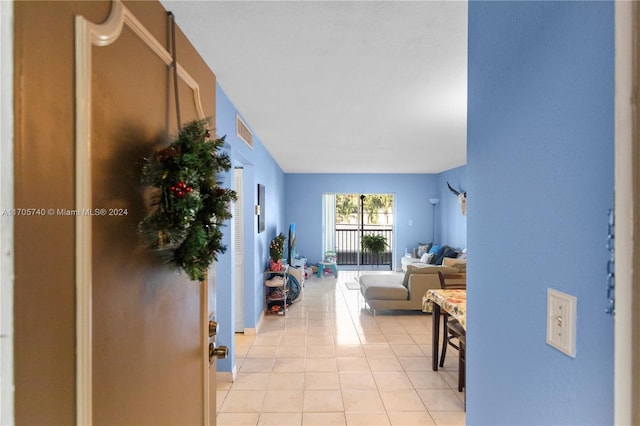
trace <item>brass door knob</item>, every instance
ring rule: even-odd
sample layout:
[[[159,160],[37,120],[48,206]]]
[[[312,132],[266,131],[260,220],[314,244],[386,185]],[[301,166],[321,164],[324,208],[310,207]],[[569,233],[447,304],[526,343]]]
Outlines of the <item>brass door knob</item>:
[[[209,348],[209,355],[210,359],[214,357],[214,356],[218,358],[219,359],[223,359],[227,358],[228,352],[228,348],[225,346],[220,346],[216,348],[214,347],[213,343],[210,343]]]
[[[211,337],[217,334],[217,328],[218,326],[216,321],[210,320],[209,323],[209,337]]]

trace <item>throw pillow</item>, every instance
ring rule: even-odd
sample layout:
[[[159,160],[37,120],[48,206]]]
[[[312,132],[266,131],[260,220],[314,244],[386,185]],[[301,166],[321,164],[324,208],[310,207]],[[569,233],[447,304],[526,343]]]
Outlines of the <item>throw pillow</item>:
[[[424,253],[420,259],[420,262],[425,263],[430,263],[431,260],[433,256],[433,254],[428,253]]]
[[[407,270],[404,277],[403,282],[402,281],[403,286],[408,287],[408,284],[410,275],[417,273],[437,273],[437,269],[436,268],[428,267],[421,267],[414,265],[407,265]]]
[[[423,243],[419,243],[418,246],[418,248],[417,257],[420,258],[426,253],[428,253],[432,245],[432,243],[427,244]]]
[[[444,257],[455,258],[457,257],[457,252],[451,248],[447,246],[444,246],[442,252],[438,255],[436,260],[436,264],[442,264],[442,260]]]
[[[433,256],[430,262],[430,264],[432,264],[436,265],[441,264],[441,260],[442,254],[446,246],[433,246],[430,252],[434,255]]]
[[[459,253],[457,251],[450,247],[446,247],[444,251],[443,252],[443,257],[453,258],[457,258]]]

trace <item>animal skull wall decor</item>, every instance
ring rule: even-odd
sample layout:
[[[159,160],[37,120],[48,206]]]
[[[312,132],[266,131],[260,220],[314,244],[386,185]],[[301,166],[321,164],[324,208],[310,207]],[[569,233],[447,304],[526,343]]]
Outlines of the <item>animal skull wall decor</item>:
[[[464,192],[456,190],[447,182],[447,185],[450,191],[456,195],[460,204],[463,216],[466,216],[466,204],[467,194],[465,190]]]

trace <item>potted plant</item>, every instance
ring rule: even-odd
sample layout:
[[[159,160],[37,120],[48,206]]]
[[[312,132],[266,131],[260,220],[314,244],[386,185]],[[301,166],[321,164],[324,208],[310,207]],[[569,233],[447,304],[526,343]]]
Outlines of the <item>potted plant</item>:
[[[381,235],[375,234],[367,234],[362,237],[362,250],[367,251],[374,255],[376,259],[376,265],[380,264],[379,263],[379,259],[380,255],[384,252],[387,247],[387,242],[385,237]]]
[[[285,238],[284,234],[281,233],[271,241],[269,249],[270,253],[270,271],[280,271],[282,268],[282,258],[284,251],[284,246]]]

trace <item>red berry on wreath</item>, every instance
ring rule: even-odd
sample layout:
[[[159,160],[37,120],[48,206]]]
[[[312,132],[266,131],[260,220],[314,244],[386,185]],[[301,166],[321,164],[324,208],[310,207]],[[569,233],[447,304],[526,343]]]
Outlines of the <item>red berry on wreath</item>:
[[[188,186],[187,188],[186,186],[186,192],[188,193],[192,192],[192,187]]]

